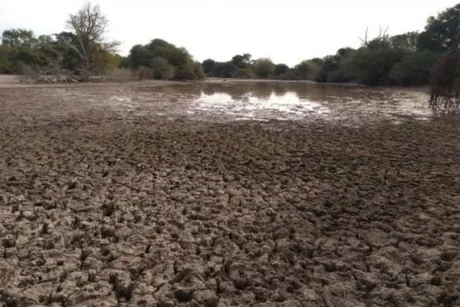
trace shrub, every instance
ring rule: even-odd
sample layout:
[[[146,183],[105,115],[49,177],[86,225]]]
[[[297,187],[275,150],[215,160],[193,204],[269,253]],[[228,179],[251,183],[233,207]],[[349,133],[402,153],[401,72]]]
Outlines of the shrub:
[[[201,63],[197,62],[195,62],[194,65],[194,70],[195,76],[199,79],[203,79],[207,76],[206,75],[203,70]]]
[[[431,69],[436,61],[440,58],[440,54],[436,52],[423,51],[421,52],[417,52],[405,55],[401,62],[396,63],[392,68],[390,72],[390,78],[392,82],[397,85],[408,86],[418,86],[426,84],[429,82]]]
[[[151,67],[153,71],[153,78],[159,79],[166,80],[174,78],[175,74],[175,70],[173,66],[169,64],[167,60],[161,57],[155,57],[151,62]]]
[[[382,49],[370,49],[362,48],[355,53],[353,57],[353,66],[356,71],[356,75],[359,83],[373,86],[377,85],[390,84],[390,72],[394,64],[401,61],[406,52],[399,49],[390,49],[386,48]]]
[[[267,78],[272,75],[275,69],[275,66],[271,60],[271,59],[266,58],[262,58],[258,60],[257,60],[254,66],[254,73],[256,77],[261,78]]]
[[[275,77],[279,78],[286,74],[289,70],[289,67],[285,64],[277,64],[275,67],[273,74]]]
[[[247,68],[239,68],[234,74],[234,76],[235,78],[248,79],[252,78],[253,76],[251,69]]]

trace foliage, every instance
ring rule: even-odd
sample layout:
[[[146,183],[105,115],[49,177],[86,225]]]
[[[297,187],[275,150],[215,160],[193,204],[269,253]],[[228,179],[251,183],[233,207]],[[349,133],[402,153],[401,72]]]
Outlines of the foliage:
[[[136,45],[132,48],[128,57],[128,61],[131,68],[135,70],[141,67],[148,67],[153,69],[152,77],[159,79],[175,79],[177,80],[200,79],[204,77],[204,73],[202,67],[196,64],[187,50],[176,46],[162,39],[155,39],[146,45]]]
[[[308,63],[308,61],[302,61],[302,62],[294,67],[294,71],[295,73],[296,79],[307,79],[313,74],[311,70],[311,66]]]
[[[421,52],[416,52],[405,55],[400,62],[396,63],[391,69],[390,74],[390,78],[393,84],[405,86],[418,86],[426,84],[429,82],[431,69],[436,61],[440,58],[440,54],[436,52],[426,51]]]
[[[113,52],[118,45],[118,42],[109,42],[105,40],[104,35],[107,31],[108,21],[106,17],[101,11],[98,5],[94,6],[87,2],[76,14],[71,14],[67,21],[67,25],[75,37],[70,41],[69,48],[73,49],[81,59],[77,69],[81,77],[81,81],[87,81],[91,72],[102,73],[108,68],[113,67],[113,57],[109,54]]]
[[[354,68],[350,68],[350,60],[355,53],[355,50],[351,48],[342,48],[337,51],[336,55],[330,56],[325,57],[322,64],[315,77],[314,80],[318,82],[329,82],[333,83],[335,82],[339,83],[348,82],[352,81],[355,77],[353,72]]]
[[[211,75],[213,73],[216,63],[215,61],[211,59],[206,59],[208,60],[203,61],[202,66],[203,70],[206,75]]]
[[[228,78],[233,77],[233,76],[236,72],[239,69],[231,62],[216,62],[213,70],[212,75],[216,77]]]
[[[393,65],[402,60],[405,53],[404,51],[397,49],[372,49],[362,48],[356,52],[353,58],[353,62],[358,82],[363,84],[372,86],[390,84],[389,77],[390,71]]]
[[[89,79],[90,74],[103,74],[108,70],[116,68],[119,63],[113,48],[118,44],[105,41],[103,35],[106,29],[107,20],[98,7],[86,3],[83,8],[75,14],[70,15],[67,25],[72,32],[63,32],[51,35],[41,35],[37,38],[32,31],[23,29],[8,29],[3,32],[2,37],[0,64],[0,72],[7,73],[20,73],[27,71],[30,75],[32,71],[36,74],[48,71],[73,75],[78,81],[85,81]]]
[[[204,79],[206,76],[203,70],[201,63],[197,62],[195,62],[194,65],[194,72],[195,76],[199,79]]]
[[[12,67],[12,63],[11,59],[13,51],[10,47],[4,45],[0,45],[0,73],[11,73],[13,72]]]
[[[159,79],[166,80],[174,78],[175,74],[175,69],[172,65],[168,63],[168,61],[162,57],[159,56],[154,58],[151,61],[150,67],[152,68],[153,72],[153,78]]]
[[[234,56],[231,61],[233,65],[234,65],[238,68],[247,68],[250,66],[251,62],[251,54],[247,53],[240,55],[239,54]]]
[[[22,29],[10,29],[4,31],[2,35],[2,45],[15,49],[16,48],[24,48],[29,49],[34,47],[38,42],[34,35],[33,31]]]
[[[273,74],[275,78],[282,78],[289,70],[289,66],[288,66],[285,64],[278,64],[274,66],[276,67],[275,68]]]
[[[261,78],[267,78],[272,75],[275,69],[275,63],[274,65],[270,58],[261,58],[257,60],[256,61],[254,67],[254,73],[256,77]]]
[[[392,49],[393,48],[402,49],[406,51],[415,52],[417,51],[417,46],[419,37],[419,33],[417,32],[408,32],[403,34],[392,36],[390,39]]]
[[[460,33],[460,4],[447,9],[436,16],[428,18],[424,31],[420,33],[415,31],[391,36],[382,27],[377,37],[369,38],[367,29],[362,39],[362,46],[357,50],[347,47],[339,49],[335,54],[303,61],[291,68],[285,64],[276,64],[266,57],[254,61],[249,53],[236,54],[228,61],[222,63],[208,58],[202,64],[195,62],[187,49],[176,46],[162,39],[155,39],[145,45],[136,45],[132,47],[127,57],[116,54],[117,43],[108,41],[104,38],[108,25],[108,20],[97,5],[87,3],[76,13],[70,15],[67,21],[68,30],[56,34],[35,36],[32,31],[25,29],[8,29],[3,32],[0,48],[0,73],[41,72],[47,73],[48,68],[67,74],[80,81],[88,81],[91,74],[105,74],[110,70],[129,68],[142,78],[173,79],[177,80],[200,79],[206,76],[225,78],[272,78],[290,80],[314,80],[318,82],[356,82],[368,85],[423,85],[428,82],[433,65],[442,53],[448,53],[459,49]],[[436,68],[437,75],[441,71],[448,75],[447,68],[442,69]],[[132,76],[123,71],[127,78]]]
[[[427,50],[441,52],[445,52],[453,47],[458,47],[460,42],[460,3],[440,13],[439,13],[437,17],[429,16],[424,32],[421,33],[418,40],[418,48],[421,50]]]
[[[233,76],[234,78],[247,79],[253,78],[253,73],[251,69],[249,68],[239,68],[234,74]]]

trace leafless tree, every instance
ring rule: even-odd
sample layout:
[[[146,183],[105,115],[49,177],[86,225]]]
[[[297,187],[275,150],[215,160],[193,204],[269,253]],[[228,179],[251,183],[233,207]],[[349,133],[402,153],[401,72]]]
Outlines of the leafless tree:
[[[388,31],[389,27],[388,27],[384,29],[380,26],[379,28],[379,32],[378,36],[373,39],[369,41],[368,34],[369,28],[366,28],[365,34],[364,38],[359,37],[359,38],[364,46],[370,49],[374,49],[379,48],[390,46],[390,38],[388,34]]]
[[[111,52],[114,51],[119,44],[116,42],[107,42],[103,36],[107,32],[108,20],[102,13],[98,5],[93,5],[89,3],[85,3],[83,7],[75,14],[71,14],[67,21],[67,25],[74,33],[78,37],[79,46],[74,46],[74,49],[81,58],[83,63],[80,74],[81,73],[83,79],[89,79],[91,68],[95,57],[95,53],[99,49]]]

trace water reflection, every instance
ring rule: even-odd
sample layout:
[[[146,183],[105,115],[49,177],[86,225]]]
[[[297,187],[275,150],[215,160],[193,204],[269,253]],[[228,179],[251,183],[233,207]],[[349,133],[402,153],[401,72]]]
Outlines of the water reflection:
[[[427,93],[389,89],[376,89],[348,86],[338,86],[295,83],[252,83],[248,82],[233,84],[209,84],[193,85],[194,89],[192,99],[191,109],[203,115],[230,117],[234,119],[253,119],[257,120],[286,119],[295,120],[319,118],[341,120],[362,120],[374,117],[380,119],[397,121],[407,117],[424,120],[430,117],[431,113],[427,105]],[[185,89],[176,88],[180,92],[184,92]],[[186,92],[191,93],[190,89]]]

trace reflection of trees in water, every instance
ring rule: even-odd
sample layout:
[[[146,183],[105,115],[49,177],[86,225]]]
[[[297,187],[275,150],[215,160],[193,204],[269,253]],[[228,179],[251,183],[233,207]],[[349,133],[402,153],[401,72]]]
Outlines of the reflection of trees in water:
[[[215,86],[213,86],[205,84],[202,88],[202,92],[206,95],[214,95],[216,93],[216,89]]]
[[[213,95],[217,93],[230,95],[234,101],[247,101],[249,96],[253,96],[263,100],[270,99],[273,93],[280,98],[288,93],[293,93],[301,100],[337,102],[342,102],[346,96],[348,102],[350,99],[363,100],[370,99],[369,95],[375,97],[380,91],[373,91],[369,92],[369,89],[364,90],[360,88],[352,86],[328,85],[318,84],[269,82],[263,83],[249,82],[226,85],[220,84],[203,84],[198,90],[207,95]]]
[[[253,95],[260,99],[267,100],[270,98],[273,92],[273,87],[271,84],[265,83],[255,83],[252,90],[252,95]]]
[[[179,93],[187,95],[190,95],[194,97],[197,96],[197,97],[201,96],[202,90],[200,87],[192,85],[179,85],[177,86],[173,86],[173,90]]]
[[[285,95],[286,95],[286,93],[290,91],[289,86],[285,86],[288,84],[276,83],[274,84],[273,85],[273,93],[277,96],[281,97]]]

